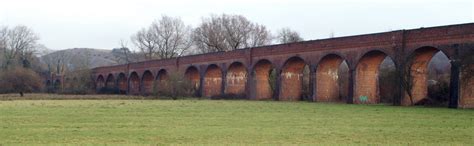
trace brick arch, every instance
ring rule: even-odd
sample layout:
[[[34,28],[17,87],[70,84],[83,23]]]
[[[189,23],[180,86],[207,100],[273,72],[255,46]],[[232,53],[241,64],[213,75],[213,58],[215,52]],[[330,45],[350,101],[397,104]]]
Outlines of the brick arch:
[[[51,85],[51,80],[47,80],[46,82],[46,86],[48,89]]]
[[[109,89],[114,88],[115,88],[115,78],[113,74],[109,74],[107,77],[105,84],[106,89],[107,88],[111,88]]]
[[[169,78],[169,75],[167,70],[165,69],[160,69],[157,74],[156,77],[155,89],[159,92],[161,93],[166,91],[167,89],[167,82]]]
[[[373,52],[378,52],[382,53],[386,55],[386,57],[390,57],[392,60],[394,57],[396,56],[394,56],[390,53],[384,49],[380,49],[376,48],[377,49],[372,49],[361,51],[360,55],[359,55],[356,57],[355,58],[354,66],[352,67],[356,68],[358,63],[360,62],[360,60],[364,58],[366,54]],[[394,59],[394,63],[396,63],[395,61]]]
[[[57,91],[61,90],[61,86],[62,88],[61,84],[62,84],[60,80],[58,79],[57,78],[54,82],[54,90]]]
[[[228,94],[237,96],[242,97],[246,97],[245,92],[248,74],[247,69],[242,62],[234,62],[229,66],[227,70],[226,77],[225,94]]]
[[[105,80],[103,76],[104,75],[100,75],[97,77],[96,84],[96,88],[99,90],[104,87],[105,87]]]
[[[197,67],[193,66],[189,66],[186,70],[184,76],[185,74],[185,78],[192,84],[194,88],[195,94],[196,95],[198,96],[198,92],[200,87],[200,81],[201,83],[200,78],[201,78],[200,76],[199,69]]]
[[[125,74],[126,73],[120,73],[118,76],[117,81],[118,87],[120,94],[124,94],[127,93],[128,84],[127,83],[127,78]]]
[[[150,95],[153,91],[153,87],[154,79],[155,79],[152,72],[150,70],[146,70],[143,74],[141,80],[142,90],[142,94],[146,95]]]
[[[296,56],[290,58],[286,60],[282,68],[282,70],[280,76],[281,82],[280,91],[280,95],[279,100],[288,101],[296,101],[301,99],[303,87],[303,72],[304,68],[307,64],[306,63],[302,58]]]
[[[129,77],[129,94],[136,95],[138,95],[140,92],[140,78],[137,72],[132,72]]]
[[[428,83],[427,85],[428,77],[428,66],[433,56],[440,51],[439,49],[431,46],[425,46],[415,50],[410,54],[406,60],[409,61],[410,66],[410,73],[412,77],[412,88],[411,92],[413,100],[413,103],[416,103],[428,96]],[[409,95],[405,92],[402,102],[403,105],[410,105],[411,101]],[[449,57],[445,52],[444,54],[449,58]]]
[[[275,69],[275,65],[270,61],[266,59],[262,59],[258,61],[257,61],[253,67],[252,67],[253,72],[252,73],[255,88],[253,89],[255,92],[255,99],[259,100],[268,99],[272,99],[274,94],[274,89],[272,90],[272,87],[270,79],[271,75],[271,71]],[[274,88],[276,87],[274,83],[273,88]],[[273,79],[274,81],[275,83],[276,79]]]
[[[203,96],[208,97],[218,96],[221,95],[222,87],[222,71],[220,67],[215,64],[212,64],[208,66],[207,67],[204,74],[203,85]]]
[[[345,59],[339,55],[337,54],[331,54],[333,53],[326,55],[318,62],[316,69],[316,95],[313,97],[315,101],[324,102],[336,102],[341,101],[341,97],[339,83],[340,78],[339,77],[339,69],[341,65],[344,61]]]
[[[380,65],[388,55],[378,50],[374,50],[366,53],[359,59],[356,65],[354,93],[353,103],[365,103],[374,104],[380,102],[379,85],[379,81],[378,83]]]

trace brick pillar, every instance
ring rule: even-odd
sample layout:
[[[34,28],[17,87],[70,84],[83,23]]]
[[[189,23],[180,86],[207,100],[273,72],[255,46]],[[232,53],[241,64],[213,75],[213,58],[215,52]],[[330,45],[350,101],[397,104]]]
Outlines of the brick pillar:
[[[127,76],[126,81],[127,87],[126,91],[126,95],[131,95],[130,90],[131,90],[130,87],[130,74],[128,71],[126,75],[125,73],[126,78]]]
[[[450,86],[450,93],[449,104],[449,108],[456,108],[458,107],[459,95],[460,90],[459,85],[460,64],[459,62],[460,61],[452,60],[451,63],[451,67]]]
[[[225,67],[223,70],[222,68],[221,85],[221,89],[220,94],[221,98],[222,96],[226,95],[225,90],[226,90],[227,80],[227,70]]]
[[[199,87],[197,92],[197,96],[199,97],[203,97],[203,92],[204,88],[203,87],[204,83],[205,71],[202,71],[202,68],[199,72],[199,77],[200,75],[199,81],[200,79],[199,83]]]
[[[310,98],[311,96],[311,101],[314,102],[316,101],[316,91],[317,93],[316,88],[316,65],[310,65],[310,86],[309,84],[310,88],[311,94]]]
[[[279,98],[281,87],[281,74],[282,70],[279,68],[275,68],[275,70],[277,74],[276,77],[277,75],[276,79],[277,77],[276,81],[276,85],[274,86],[276,86],[273,94],[273,99],[277,101],[279,100]]]
[[[255,100],[256,98],[256,79],[255,74],[256,74],[251,68],[247,68],[247,74],[248,74],[246,86],[246,94],[248,99]]]
[[[354,80],[355,72],[353,68],[351,68],[348,70],[349,78],[349,88],[347,102],[349,104],[353,104],[354,94],[354,90],[355,86],[353,85],[355,85]]]

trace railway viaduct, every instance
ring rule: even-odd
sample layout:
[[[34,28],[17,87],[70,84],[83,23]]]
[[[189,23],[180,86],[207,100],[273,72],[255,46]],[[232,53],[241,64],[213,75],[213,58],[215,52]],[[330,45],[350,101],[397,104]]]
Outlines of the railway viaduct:
[[[473,58],[474,44],[474,23],[463,24],[395,31],[308,41],[243,49],[225,52],[219,52],[187,56],[169,59],[154,60],[114,66],[101,67],[93,69],[93,74],[97,89],[105,87],[113,87],[130,94],[148,94],[152,92],[153,82],[167,80],[169,75],[181,73],[193,82],[198,89],[197,94],[204,97],[218,96],[228,94],[245,95],[246,98],[255,100],[270,99],[289,101],[300,100],[302,93],[303,70],[305,66],[310,67],[309,79],[310,94],[312,101],[321,102],[374,103],[380,102],[378,78],[379,78],[379,67],[384,58],[389,57],[394,63],[399,73],[403,73],[402,69],[409,65],[412,78],[412,96],[415,102],[419,101],[428,96],[428,64],[435,53],[441,51],[450,59],[451,67],[449,107],[474,108],[474,78],[465,78],[462,72],[474,66],[471,61],[467,66],[460,63]],[[344,60],[348,64],[349,72],[348,82],[349,82],[348,96],[344,101],[340,101],[337,73],[340,65]],[[398,83],[402,89],[398,89],[400,97],[397,103],[401,105],[410,105],[409,96],[398,81]],[[270,89],[269,77],[272,70],[277,71],[275,90]],[[362,102],[361,97],[365,98]]]

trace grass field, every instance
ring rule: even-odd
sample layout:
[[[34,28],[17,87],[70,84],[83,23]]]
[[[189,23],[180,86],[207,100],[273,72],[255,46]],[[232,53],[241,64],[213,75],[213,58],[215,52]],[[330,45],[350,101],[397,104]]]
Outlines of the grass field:
[[[440,108],[406,107],[400,107],[376,105],[357,105],[298,102],[252,101],[196,100],[188,99],[175,101],[169,100],[8,100],[0,101],[0,144],[151,144],[316,144],[437,144],[463,144],[470,145],[474,144],[474,110],[467,110]]]

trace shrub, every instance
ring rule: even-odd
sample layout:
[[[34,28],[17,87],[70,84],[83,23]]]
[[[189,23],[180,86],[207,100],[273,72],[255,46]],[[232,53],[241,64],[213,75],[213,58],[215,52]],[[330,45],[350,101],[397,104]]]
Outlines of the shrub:
[[[194,85],[191,80],[188,79],[183,75],[179,73],[175,73],[170,75],[165,80],[161,81],[155,81],[153,89],[154,89],[154,93],[156,97],[170,97],[174,100],[178,99],[178,97],[191,97],[195,95],[196,91],[196,89]]]
[[[21,67],[13,67],[15,68],[10,68],[1,72],[0,73],[0,93],[19,93],[22,97],[24,93],[35,92],[39,92],[43,89],[43,84],[41,78],[37,73],[30,69]]]
[[[48,87],[48,91],[52,90],[56,92],[56,93],[69,94],[88,94],[93,93],[95,92],[93,78],[92,78],[90,70],[78,70],[80,71],[75,71],[66,75],[68,77],[73,79],[67,80],[66,80],[64,84],[65,84],[64,88],[60,91],[56,90],[54,90],[54,87]],[[116,89],[101,89],[100,88],[99,93],[106,93],[110,94],[118,92],[119,91],[113,91]]]

